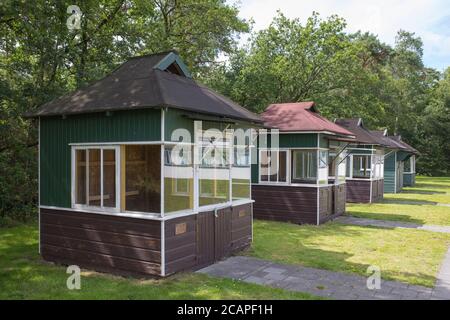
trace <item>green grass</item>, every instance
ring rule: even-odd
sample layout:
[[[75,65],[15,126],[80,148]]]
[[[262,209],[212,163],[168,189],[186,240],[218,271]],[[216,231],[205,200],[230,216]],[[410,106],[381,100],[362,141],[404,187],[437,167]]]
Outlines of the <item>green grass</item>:
[[[366,275],[367,266],[376,265],[381,268],[381,274],[383,278],[432,287],[435,283],[437,273],[450,241],[450,234],[444,234],[418,230],[394,229],[386,229],[371,227],[364,227],[345,225],[331,222],[321,226],[302,225],[302,226],[286,223],[262,221],[257,220],[254,224],[254,242],[251,250],[245,254],[282,263],[294,264],[330,270]]]
[[[418,177],[416,186],[412,187],[404,188],[403,192],[396,194],[384,194],[384,200],[371,204],[347,204],[347,213],[353,216],[365,218],[396,221],[402,221],[420,224],[437,225],[450,225],[450,207],[436,205],[436,203],[441,203],[450,204],[450,178],[422,177]]]
[[[7,299],[313,299],[311,295],[293,292],[226,279],[215,278],[204,275],[191,273],[182,273],[168,279],[157,280],[125,278],[85,271],[82,273],[81,284],[81,290],[67,290],[66,285],[67,274],[64,267],[51,264],[42,261],[38,254],[38,233],[36,225],[32,224],[0,229],[0,300]]]

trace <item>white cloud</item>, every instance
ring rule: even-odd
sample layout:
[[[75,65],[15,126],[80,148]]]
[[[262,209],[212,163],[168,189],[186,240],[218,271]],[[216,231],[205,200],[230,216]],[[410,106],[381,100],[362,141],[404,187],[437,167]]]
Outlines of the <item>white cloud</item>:
[[[346,19],[348,25],[347,30],[353,32],[358,30],[369,31],[379,36],[382,41],[393,44],[398,30],[402,29],[416,33],[424,42],[424,59],[427,65],[441,69],[450,65],[450,32],[448,28],[450,24],[450,6],[448,0],[354,0],[242,0],[240,6],[240,16],[247,19],[253,18],[255,22],[255,29],[259,30],[268,26],[278,9],[291,19],[297,17],[304,21],[314,11],[319,12],[323,18],[335,14]]]

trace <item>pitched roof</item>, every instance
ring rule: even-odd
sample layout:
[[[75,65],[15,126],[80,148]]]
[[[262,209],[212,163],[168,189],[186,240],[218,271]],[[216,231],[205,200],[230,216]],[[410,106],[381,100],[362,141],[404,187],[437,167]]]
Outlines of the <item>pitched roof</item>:
[[[217,116],[221,117],[261,123],[262,121],[258,116],[205,86],[197,83],[191,78],[186,68],[177,54],[173,51],[131,58],[105,77],[84,88],[46,103],[37,110],[26,116],[33,117],[63,115],[133,109],[166,107],[184,110],[192,112]]]
[[[414,154],[419,154],[419,151],[414,148],[402,140],[401,136],[399,135],[396,135],[392,136],[388,136],[389,138],[401,146],[407,151]]]
[[[281,131],[301,131],[328,132],[340,135],[349,136],[354,136],[351,132],[328,120],[320,115],[313,101],[307,102],[289,103],[273,104],[269,105],[265,111],[261,115],[265,125],[270,127],[277,128]]]
[[[350,119],[338,119],[334,122],[339,125],[344,127],[353,133],[356,137],[357,142],[361,144],[379,145],[383,146],[387,146],[387,145],[383,138],[376,135],[371,132],[364,126],[361,118],[354,118]]]
[[[394,140],[387,136],[387,130],[371,130],[370,132],[378,137],[384,141],[385,145],[392,149],[403,149],[405,148]]]

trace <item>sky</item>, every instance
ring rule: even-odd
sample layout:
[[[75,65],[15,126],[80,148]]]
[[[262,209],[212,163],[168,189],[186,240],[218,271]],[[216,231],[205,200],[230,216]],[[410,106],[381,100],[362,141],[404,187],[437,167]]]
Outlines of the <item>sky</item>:
[[[377,35],[384,42],[393,45],[397,31],[401,29],[412,32],[421,37],[424,44],[424,62],[426,66],[435,68],[442,71],[450,65],[450,0],[311,0],[231,0],[227,2],[237,4],[240,9],[240,17],[254,20],[254,29],[258,30],[266,28],[270,24],[278,9],[289,18],[300,18],[303,22],[314,11],[318,12],[323,18],[336,14],[346,19],[348,32],[367,31]]]

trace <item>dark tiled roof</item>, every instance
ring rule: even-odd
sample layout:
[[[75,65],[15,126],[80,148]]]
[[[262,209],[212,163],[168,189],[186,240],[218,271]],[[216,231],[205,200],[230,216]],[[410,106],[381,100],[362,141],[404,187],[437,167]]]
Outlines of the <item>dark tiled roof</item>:
[[[264,120],[264,124],[269,127],[277,128],[281,131],[302,131],[325,132],[329,132],[340,135],[349,136],[354,136],[351,132],[321,116],[315,106],[314,102],[310,101],[311,102],[287,103],[269,105],[267,109],[261,114],[261,118]]]
[[[335,120],[335,123],[347,129],[353,133],[356,137],[357,142],[361,144],[388,146],[384,140],[380,137],[374,134],[364,127],[363,122],[361,118],[355,118],[351,119],[339,119]]]
[[[414,148],[402,140],[401,136],[399,135],[395,135],[393,136],[388,136],[389,138],[398,144],[403,147],[404,150],[417,155],[419,154],[419,151]]]
[[[371,130],[371,133],[375,135],[385,143],[385,145],[392,149],[403,149],[405,148],[394,140],[387,136],[387,134],[385,130]]]
[[[138,109],[156,107],[166,107],[184,110],[196,113],[207,114],[227,118],[261,123],[263,121],[258,116],[221,95],[187,77],[156,69],[155,66],[171,52],[160,53],[131,58],[105,77],[88,86],[44,104],[36,111],[26,116],[32,117],[75,114],[97,112]]]

